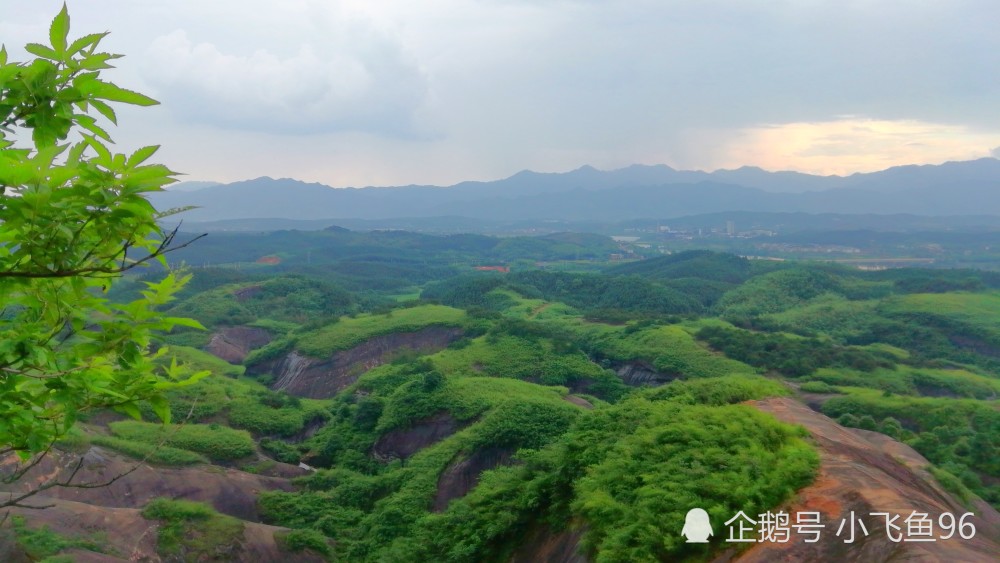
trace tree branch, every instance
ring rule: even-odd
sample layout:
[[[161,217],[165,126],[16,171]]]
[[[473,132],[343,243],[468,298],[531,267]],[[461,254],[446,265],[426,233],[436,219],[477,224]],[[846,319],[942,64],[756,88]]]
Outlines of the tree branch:
[[[207,235],[207,233],[203,233],[180,245],[167,248],[166,246],[172,241],[179,226],[165,238],[163,243],[152,253],[141,259],[120,267],[92,267],[62,270],[26,271],[0,271],[0,278],[42,279],[47,278],[60,278],[92,275],[97,274],[114,275],[123,273],[158,257],[186,247]]]

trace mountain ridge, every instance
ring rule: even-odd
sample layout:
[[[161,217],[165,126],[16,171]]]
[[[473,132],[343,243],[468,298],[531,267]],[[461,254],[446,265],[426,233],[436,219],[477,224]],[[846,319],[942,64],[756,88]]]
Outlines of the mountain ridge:
[[[622,220],[654,216],[667,218],[704,213],[743,211],[829,213],[907,213],[919,215],[1000,215],[1000,159],[982,159],[933,165],[911,165],[849,176],[815,176],[792,171],[769,172],[753,167],[708,172],[676,170],[666,165],[635,165],[611,171],[601,171],[589,166],[563,173],[519,172],[507,178],[490,182],[468,181],[448,186],[419,185],[352,188],[338,188],[292,179],[263,177],[193,190],[170,190],[149,195],[157,209],[198,206],[184,215],[188,221],[209,221],[257,218],[308,219],[422,217],[451,215],[487,220],[504,220],[524,218],[561,220],[602,219]]]

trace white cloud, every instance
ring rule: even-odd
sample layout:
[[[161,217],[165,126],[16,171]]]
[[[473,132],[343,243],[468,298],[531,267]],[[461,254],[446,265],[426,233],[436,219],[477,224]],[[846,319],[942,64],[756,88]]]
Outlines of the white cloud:
[[[425,77],[391,39],[370,29],[359,29],[335,41],[301,43],[293,54],[282,56],[263,48],[247,54],[226,52],[213,43],[192,41],[184,30],[178,30],[155,39],[148,50],[146,80],[158,90],[164,104],[186,119],[228,128],[288,133],[317,133],[356,130],[403,136],[413,134],[413,113],[420,105],[426,93]]]

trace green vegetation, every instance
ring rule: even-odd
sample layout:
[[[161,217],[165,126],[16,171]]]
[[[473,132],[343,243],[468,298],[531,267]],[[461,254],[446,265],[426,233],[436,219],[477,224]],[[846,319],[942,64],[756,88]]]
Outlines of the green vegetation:
[[[848,389],[848,395],[831,399],[823,404],[823,412],[832,417],[842,417],[848,425],[864,427],[861,421],[866,417],[873,421],[895,420],[899,426],[898,436],[940,468],[956,477],[970,490],[993,504],[1000,503],[1000,487],[979,475],[994,476],[1000,474],[1000,412],[989,402],[964,399],[931,398],[888,395],[865,389]]]
[[[413,332],[431,326],[461,326],[465,318],[465,313],[459,309],[437,305],[423,305],[415,307],[391,310],[381,315],[367,314],[342,319],[337,322],[298,336],[296,345],[299,350],[310,356],[319,358],[326,357],[337,351],[348,349],[376,336],[398,332]]]
[[[892,367],[894,358],[885,354],[859,348],[836,345],[824,340],[785,336],[780,334],[762,334],[733,328],[715,327],[705,327],[698,331],[697,337],[728,356],[762,369],[776,371],[790,377],[799,377],[810,374],[822,367],[848,368],[861,371],[873,371],[879,367]]]
[[[183,466],[209,462],[207,457],[185,449],[135,440],[119,438],[108,436],[96,435],[89,438],[94,445],[106,447],[134,458],[144,460],[151,464],[169,466]]]
[[[719,525],[740,509],[754,514],[779,504],[811,480],[820,460],[800,437],[805,435],[751,408],[740,406],[714,407],[685,406],[664,402],[649,402],[638,399],[591,417],[568,437],[571,449],[579,448],[576,459],[592,461],[575,482],[576,495],[571,510],[589,523],[584,545],[607,561],[663,561],[690,555],[705,555],[706,550],[687,544],[674,532],[682,527],[689,506],[704,506],[714,524]]]
[[[323,534],[315,530],[309,529],[300,529],[287,532],[275,532],[275,538],[285,551],[296,553],[305,551],[310,552],[324,556],[331,556],[332,552],[327,539]]]
[[[650,363],[659,371],[688,378],[717,377],[732,374],[754,374],[755,370],[746,364],[719,355],[699,344],[685,328],[677,325],[662,326],[648,323],[638,323],[623,328],[592,325],[578,329],[583,333],[584,346],[593,356],[606,360],[610,363],[642,360]]]
[[[165,425],[134,421],[118,421],[108,425],[115,436],[124,440],[143,443],[149,445],[164,445],[205,455],[215,461],[231,461],[250,456],[254,451],[254,442],[248,433],[215,424],[199,424]]]
[[[46,526],[38,527],[29,527],[23,516],[11,516],[10,527],[13,533],[13,540],[25,553],[33,561],[44,561],[52,563],[65,560],[58,555],[63,551],[73,549],[80,549],[98,553],[107,553],[106,546],[106,541],[102,533],[76,538],[68,538],[55,533]],[[0,543],[7,541],[5,530],[0,530]]]
[[[394,230],[355,232],[333,226],[318,232],[221,233],[169,256],[174,261],[243,265],[240,269],[200,268],[192,275],[170,273],[164,253],[176,243],[144,196],[175,180],[173,171],[150,163],[155,146],[117,156],[95,116],[116,121],[109,101],[148,106],[155,101],[102,80],[101,74],[117,56],[96,52],[103,33],[68,42],[69,18],[64,8],[51,24],[50,45],[29,44],[30,62],[11,62],[0,48],[0,273],[0,450],[29,458],[51,447],[81,455],[95,444],[162,467],[218,463],[258,472],[286,470],[278,462],[319,468],[296,480],[294,490],[262,492],[258,506],[265,521],[292,528],[275,536],[284,551],[352,561],[508,561],[535,534],[581,532],[583,548],[594,561],[704,560],[720,555],[720,537],[705,545],[685,544],[677,534],[690,507],[704,506],[717,530],[738,509],[753,515],[782,505],[815,476],[819,462],[803,431],[741,402],[808,392],[841,424],[885,434],[909,444],[931,461],[930,473],[966,504],[978,496],[1000,507],[1000,275],[969,271],[902,270],[868,273],[828,264],[758,261],[702,249],[612,266],[607,257],[624,251],[605,235],[559,233],[534,237],[438,236]],[[159,554],[166,560],[232,559],[241,547],[245,523],[197,503],[157,498],[141,511],[157,524]],[[323,360],[381,336],[419,331],[447,326],[462,338],[437,351],[362,348],[342,371],[328,398],[302,399],[264,386],[275,365],[292,352]],[[272,340],[235,366],[204,352],[212,331],[239,325],[264,329]],[[64,538],[15,517],[9,532],[34,560],[54,557],[69,549],[99,549],[99,540]],[[74,421],[98,409],[113,409],[137,419],[104,423],[100,416],[74,428]],[[131,269],[147,262],[159,264],[141,277]],[[255,264],[263,256],[281,257],[279,264]],[[497,271],[476,272],[482,265],[504,265]]]
[[[977,495],[998,504],[996,400],[1000,385],[994,366],[990,317],[969,312],[992,299],[969,293],[955,299],[949,288],[994,287],[989,276],[927,272],[862,272],[827,265],[759,262],[712,252],[690,252],[616,266],[568,261],[539,268],[528,258],[508,262],[511,272],[471,272],[472,265],[496,264],[498,254],[577,244],[601,246],[597,239],[558,237],[542,241],[499,241],[486,237],[434,237],[411,233],[357,233],[335,229],[321,233],[279,233],[227,238],[241,253],[248,240],[284,246],[284,261],[263,278],[249,269],[236,276],[209,271],[201,291],[184,296],[174,309],[216,326],[237,322],[266,329],[275,339],[246,358],[254,373],[269,372],[292,352],[323,360],[384,334],[410,333],[434,326],[460,328],[462,337],[439,351],[360,348],[356,365],[342,367],[345,388],[323,400],[306,400],[271,390],[236,367],[178,343],[192,338],[190,332],[169,335],[175,351],[190,367],[214,372],[200,386],[168,391],[165,404],[182,427],[153,425],[152,405],[143,406],[146,423],[113,422],[110,436],[68,436],[61,447],[81,449],[96,443],[164,465],[218,461],[261,473],[279,470],[278,463],[305,463],[319,470],[295,480],[295,490],[262,492],[258,506],[265,522],[291,528],[277,537],[282,549],[353,561],[508,561],[533,534],[583,531],[582,545],[596,561],[704,559],[719,555],[719,538],[704,546],[678,543],[676,534],[688,507],[704,506],[717,527],[737,510],[764,512],[785,502],[814,476],[818,461],[804,433],[740,402],[807,392],[842,424],[883,433],[912,445],[931,460],[938,480],[965,502]],[[302,244],[311,246],[312,267],[292,265]],[[952,302],[939,310],[928,304],[943,298]]]
[[[241,520],[220,514],[206,505],[199,503],[161,498],[152,499],[141,511],[144,518],[158,521],[157,550],[160,555],[172,559],[187,561],[220,560],[231,559],[243,540],[244,524]]]
[[[158,365],[150,345],[157,333],[179,326],[199,327],[194,320],[165,315],[159,311],[182,288],[188,277],[171,272],[156,283],[150,283],[130,302],[111,302],[105,293],[123,273],[153,260],[168,265],[163,254],[180,243],[173,233],[164,232],[157,221],[171,213],[158,213],[144,196],[174,182],[176,174],[163,165],[148,163],[159,147],[149,145],[130,154],[112,154],[106,123],[116,124],[114,103],[149,107],[157,101],[104,80],[103,74],[119,56],[98,50],[106,32],[69,40],[70,19],[65,5],[50,24],[49,45],[29,43],[25,50],[35,58],[23,62],[10,59],[6,48],[0,48],[0,301],[4,305],[0,317],[0,452],[16,452],[22,461],[42,453],[71,428],[79,415],[109,407],[138,418],[138,403],[147,399],[164,421],[170,417],[162,396],[166,390],[198,379],[177,364]]]

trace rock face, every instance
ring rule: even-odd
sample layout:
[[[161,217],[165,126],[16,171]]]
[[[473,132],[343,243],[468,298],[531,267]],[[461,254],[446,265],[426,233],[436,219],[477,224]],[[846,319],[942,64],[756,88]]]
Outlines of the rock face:
[[[615,368],[617,375],[622,378],[623,382],[631,386],[657,386],[662,385],[679,378],[679,375],[668,374],[657,371],[653,365],[643,361],[632,361],[620,365]]]
[[[582,553],[582,537],[586,530],[586,526],[575,526],[571,525],[569,530],[555,532],[545,524],[531,530],[522,543],[509,559],[509,563],[533,563],[543,561],[547,563],[586,563],[590,560]]]
[[[153,467],[123,458],[102,448],[93,447],[83,455],[83,463],[72,482],[77,483],[104,483],[117,476],[124,475],[109,485],[96,488],[51,488],[23,502],[27,505],[48,507],[44,509],[13,508],[10,513],[24,517],[30,528],[46,526],[61,536],[87,538],[102,532],[101,554],[79,548],[63,553],[75,561],[86,562],[131,561],[164,561],[157,552],[158,521],[144,519],[140,510],[155,496],[204,502],[213,506],[219,512],[245,520],[243,537],[226,552],[224,559],[232,561],[323,561],[319,556],[282,551],[274,537],[274,533],[285,529],[253,522],[259,519],[255,502],[259,493],[270,490],[292,490],[288,479],[266,477],[214,466],[202,466],[177,469]],[[55,479],[66,480],[81,456],[55,451],[14,484],[3,486],[2,491],[24,491]],[[0,529],[0,562],[32,561],[6,538],[7,530]],[[0,474],[8,474],[14,467],[13,455],[0,459]]]
[[[415,332],[397,333],[375,337],[351,349],[335,353],[331,358],[322,360],[304,356],[294,351],[280,359],[255,366],[251,369],[251,373],[270,373],[277,377],[272,389],[286,391],[291,394],[301,397],[321,399],[331,397],[356,381],[358,377],[367,371],[392,360],[395,355],[404,350],[415,350],[425,353],[431,353],[444,348],[462,336],[462,331],[458,328],[433,326]]]
[[[821,458],[820,474],[815,482],[801,491],[786,512],[820,512],[826,525],[819,542],[759,543],[738,556],[733,553],[724,554],[716,561],[764,562],[783,561],[854,561],[861,562],[898,560],[941,561],[992,561],[1000,554],[1000,513],[984,502],[978,501],[967,509],[939,486],[926,469],[928,462],[913,449],[879,433],[843,428],[832,420],[791,399],[775,398],[751,403],[760,410],[771,413],[782,421],[806,426],[817,444]],[[905,518],[915,511],[928,514],[934,521],[934,536],[947,535],[938,529],[937,520],[942,513],[951,513],[957,517],[972,511],[976,534],[972,539],[953,538],[931,542],[892,542],[887,537],[884,517],[869,517],[873,511],[900,515],[896,522],[906,534]],[[859,529],[854,543],[845,543],[846,533],[838,539],[836,532],[842,519],[849,519],[851,510],[862,518],[869,532],[864,538]]]
[[[481,474],[485,471],[504,465],[509,465],[515,451],[510,448],[491,447],[478,450],[465,457],[461,457],[452,462],[442,473],[439,477],[436,496],[433,505],[433,510],[437,512],[445,510],[451,500],[465,496],[470,491],[478,484]]]
[[[152,499],[160,496],[208,503],[221,513],[251,521],[259,520],[256,501],[259,493],[271,490],[293,490],[288,479],[262,476],[215,466],[203,466],[180,468],[155,467],[122,458],[110,451],[94,446],[83,455],[83,463],[73,483],[104,483],[137,467],[134,471],[106,486],[95,488],[72,488],[54,487],[44,493],[48,497],[107,507],[122,508],[141,508]],[[21,490],[30,485],[39,485],[56,476],[66,480],[80,455],[54,451],[17,483],[0,488],[0,490]],[[0,473],[5,474],[13,468],[14,458],[10,456],[0,461]]]
[[[441,412],[415,423],[409,428],[393,430],[381,436],[372,449],[372,455],[380,460],[405,459],[418,451],[455,433],[462,425],[447,412]]]
[[[213,334],[206,348],[208,352],[224,360],[234,364],[239,364],[243,362],[249,352],[267,344],[272,340],[271,334],[266,330],[261,328],[241,326],[223,328]]]
[[[60,554],[69,556],[72,561],[82,563],[142,561],[148,562],[173,561],[181,559],[162,558],[157,552],[158,521],[144,519],[139,508],[112,508],[46,497],[36,498],[50,507],[43,510],[11,509],[13,514],[23,516],[31,528],[44,526],[64,537],[92,537],[95,532],[103,532],[101,549],[106,552],[102,554],[80,549],[74,549]],[[290,553],[280,548],[273,534],[287,529],[246,521],[242,538],[217,560],[245,562],[280,561],[310,562],[321,563],[323,558],[305,553]],[[21,559],[16,552],[7,553],[0,546],[0,555],[11,556],[2,560],[6,563],[32,562],[25,554]]]

